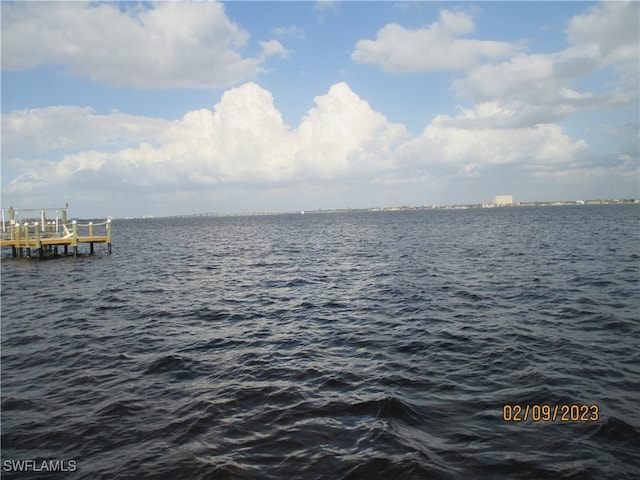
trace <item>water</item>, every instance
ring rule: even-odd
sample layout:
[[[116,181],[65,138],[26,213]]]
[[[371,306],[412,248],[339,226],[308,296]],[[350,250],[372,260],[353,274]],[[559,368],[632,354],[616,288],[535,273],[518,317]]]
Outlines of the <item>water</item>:
[[[2,478],[137,479],[443,478],[636,479],[640,470],[640,350],[640,207],[636,205],[452,210],[114,221],[114,254],[40,261],[2,258]],[[503,421],[503,405],[598,405],[598,421]],[[33,472],[45,461],[59,461],[57,468],[71,471],[48,474]],[[17,460],[34,460],[30,472],[15,473]]]

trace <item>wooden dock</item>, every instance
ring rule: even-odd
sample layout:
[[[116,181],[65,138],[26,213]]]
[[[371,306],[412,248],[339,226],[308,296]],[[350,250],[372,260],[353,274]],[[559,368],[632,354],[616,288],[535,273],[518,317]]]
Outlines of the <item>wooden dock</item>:
[[[2,234],[0,241],[0,247],[11,247],[13,256],[45,258],[47,256],[69,255],[69,248],[71,247],[73,256],[78,256],[78,245],[83,244],[89,244],[89,254],[94,254],[94,244],[106,244],[108,253],[111,254],[112,232],[111,219],[97,223],[89,222],[82,225],[75,220],[71,222],[66,222],[66,206],[62,211],[62,220],[57,215],[55,220],[48,220],[45,213],[46,209],[32,209],[19,211],[40,211],[40,222],[26,220],[21,223],[14,218],[19,210],[9,209],[9,222],[5,225],[3,209]]]

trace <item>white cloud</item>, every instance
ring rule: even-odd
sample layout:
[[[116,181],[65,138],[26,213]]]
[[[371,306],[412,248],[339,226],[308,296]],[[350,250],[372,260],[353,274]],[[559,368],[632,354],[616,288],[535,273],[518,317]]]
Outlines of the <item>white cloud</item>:
[[[531,101],[490,99],[476,103],[472,108],[458,107],[459,114],[455,116],[438,116],[440,122],[448,126],[466,129],[503,129],[533,127],[537,125],[554,123],[572,114],[588,108],[600,108],[603,100],[589,94],[580,94],[570,89],[565,88],[558,91],[554,101],[535,103]]]
[[[334,0],[317,0],[314,5],[314,7],[313,7],[315,11],[322,11],[331,10],[336,11],[338,8],[338,2]]]
[[[41,64],[54,65],[69,65],[74,73],[113,85],[141,88],[203,87],[227,86],[251,77],[263,70],[262,63],[272,55],[282,56],[287,51],[275,40],[262,42],[263,51],[255,56],[243,56],[241,52],[248,46],[249,34],[230,21],[226,16],[221,3],[197,3],[154,2],[146,9],[137,4],[73,2],[17,2],[2,4],[2,70],[24,70]],[[126,10],[119,9],[125,4]]]
[[[528,127],[504,129],[498,128],[462,128],[455,125],[456,121],[448,116],[438,116],[424,131],[422,135],[404,144],[398,151],[398,158],[409,168],[427,174],[431,171],[455,173],[465,172],[469,173],[479,168],[495,165],[510,165],[537,170],[563,169],[577,161],[580,155],[588,151],[588,145],[584,140],[572,141],[558,125],[551,124]]]
[[[305,38],[305,34],[304,30],[296,25],[292,25],[288,27],[279,27],[272,30],[272,34],[273,33],[280,36],[288,36],[300,40]]]
[[[635,93],[631,91],[623,95],[614,91],[597,93],[576,91],[570,86],[577,80],[591,73],[596,69],[598,52],[596,48],[588,46],[581,46],[550,54],[519,54],[507,61],[497,64],[485,64],[474,69],[464,78],[454,80],[453,87],[458,94],[470,97],[479,102],[498,100],[502,102],[519,102],[549,107],[553,110],[570,113],[589,108],[608,108],[629,102],[630,97]],[[563,117],[552,117],[547,120],[557,120]]]
[[[451,12],[443,9],[437,22],[432,23],[429,27],[415,30],[407,29],[397,24],[388,24],[378,31],[376,40],[359,40],[351,58],[358,63],[380,64],[386,71],[394,73],[419,72],[428,72],[444,70],[466,71],[485,59],[496,59],[508,57],[518,50],[515,45],[503,42],[458,38],[474,32],[475,26],[472,17],[462,12]]]
[[[612,65],[620,78],[618,88],[620,92],[634,92],[636,100],[639,87],[639,71],[638,64],[640,56],[640,4],[636,1],[629,2],[606,2],[590,8],[584,13],[571,19],[566,30],[568,41],[572,44],[594,49],[598,52],[596,59],[600,67]]]
[[[596,156],[585,140],[572,137],[556,122],[585,110],[638,105],[639,8],[639,3],[609,2],[591,7],[566,23],[566,49],[542,54],[523,53],[515,44],[473,40],[474,20],[465,13],[442,10],[438,21],[423,29],[411,30],[390,23],[379,31],[376,40],[360,40],[352,56],[354,61],[379,64],[389,72],[452,70],[460,73],[451,86],[459,96],[472,101],[452,115],[437,115],[418,136],[410,138],[403,124],[392,123],[344,83],[334,84],[293,128],[285,124],[270,92],[252,82],[227,90],[212,109],[193,110],[175,122],[117,112],[99,113],[89,107],[57,106],[2,114],[3,197],[26,208],[39,194],[47,203],[69,192],[81,199],[83,187],[94,199],[107,190],[106,199],[137,201],[143,196],[196,202],[236,195],[244,209],[273,209],[259,202],[277,198],[282,206],[290,196],[311,198],[312,207],[347,206],[351,194],[371,205],[399,204],[409,190],[415,198],[425,198],[427,188],[456,201],[491,199],[498,178],[537,183],[538,192],[565,192],[565,183],[576,191],[599,192],[599,179],[615,187],[618,180],[628,193],[637,191],[638,165],[638,124],[621,117],[617,126],[600,125],[593,141]],[[67,64],[77,73],[116,85],[166,87],[227,85],[259,73],[267,59],[291,54],[278,40],[256,41],[252,56],[246,56],[249,34],[229,21],[220,4],[187,4],[176,10],[172,3],[153,3],[150,9],[131,4],[47,3],[2,3],[3,69],[22,69],[41,64]],[[615,132],[617,150],[602,152],[601,137]],[[305,33],[295,26],[272,30],[273,35],[300,37]],[[213,210],[193,204],[184,210]],[[390,200],[376,200],[388,190]],[[485,197],[469,198],[484,189]]]
[[[328,94],[315,98],[316,108],[311,109],[302,121],[297,130],[298,147],[295,160],[297,169],[318,178],[329,179],[356,173],[362,177],[369,178],[389,168],[393,162],[391,155],[394,145],[407,134],[404,126],[397,124],[390,124],[382,114],[373,111],[367,102],[361,99],[343,82],[331,87]]]
[[[316,14],[316,18],[319,23],[324,23],[325,13],[330,13],[337,14],[339,11],[339,2],[334,0],[317,0],[314,5],[313,9]]]
[[[266,41],[260,42],[262,49],[262,56],[266,58],[273,56],[278,56],[282,58],[288,57],[290,53],[287,49],[285,49],[279,41],[275,40]]]
[[[640,9],[640,4],[634,1],[624,2],[605,2],[589,8],[585,13],[573,17],[568,23],[566,31],[568,41],[574,45],[590,45],[598,49],[598,58],[605,64],[633,62],[637,65],[640,49],[639,39]]]
[[[449,70],[461,72],[465,75],[452,81],[452,89],[458,96],[471,99],[473,106],[446,120],[449,125],[467,129],[521,128],[558,122],[568,116],[585,110],[608,109],[631,105],[638,102],[638,63],[640,44],[638,36],[640,4],[636,2],[606,2],[590,8],[567,23],[566,33],[569,46],[561,51],[541,54],[530,54],[522,52],[517,44],[460,38],[474,32],[475,24],[467,13],[441,10],[439,20],[422,29],[410,30],[396,24],[388,24],[379,31],[375,40],[359,40],[351,57],[355,62],[379,64],[387,71],[397,73]],[[617,81],[590,83],[591,91],[580,90],[576,85],[596,71],[611,66],[618,73]]]
[[[98,114],[90,107],[54,106],[45,108],[17,111],[2,115],[2,150],[5,158],[21,155],[39,154],[53,150],[66,149],[83,149],[99,146],[103,148],[111,144],[136,143],[154,138],[171,123],[165,120],[132,115],[115,111],[108,114]]]
[[[10,163],[20,174],[6,180],[5,195],[15,196],[47,191],[63,191],[80,186],[90,189],[153,194],[184,192],[206,192],[239,188],[252,188],[278,191],[299,189],[302,184],[315,188],[321,185],[406,185],[429,181],[439,175],[473,177],[494,166],[524,169],[528,174],[545,172],[550,175],[576,167],[589,150],[585,140],[571,140],[558,125],[546,124],[533,127],[505,128],[479,125],[486,118],[504,118],[518,113],[504,110],[502,105],[487,103],[470,110],[461,109],[457,116],[437,116],[419,137],[409,138],[404,125],[391,123],[343,83],[334,84],[326,94],[315,98],[315,103],[296,128],[287,126],[274,105],[271,93],[253,82],[227,90],[213,110],[204,109],[188,112],[181,120],[157,126],[150,119],[132,117],[127,119],[154,133],[152,137],[133,146],[115,151],[102,145],[65,155],[60,161],[17,159]],[[105,116],[92,125],[99,131],[82,130],[88,139],[74,138],[76,145],[88,145],[101,139],[107,144],[119,130]],[[62,114],[75,118],[90,118],[91,111],[68,109],[57,112],[60,123],[69,124]],[[42,132],[33,134],[53,140],[55,128],[50,121],[41,123]]]
[[[518,110],[519,121],[528,121],[530,125],[561,120],[569,115],[583,110],[613,108],[632,104],[638,97],[638,59],[640,55],[640,46],[638,34],[640,27],[640,4],[636,2],[606,2],[570,19],[566,30],[569,47],[557,52],[542,54],[530,54],[520,53],[501,63],[488,63],[472,69],[467,76],[453,81],[453,88],[460,95],[467,96],[479,103],[499,103],[502,109]],[[608,66],[613,66],[618,75],[617,83],[599,85],[599,91],[583,92],[576,91],[573,85],[593,73]]]
[[[311,109],[295,130],[284,124],[280,112],[274,107],[271,93],[251,82],[225,92],[213,111],[206,109],[188,112],[181,120],[165,125],[161,131],[155,131],[154,138],[135,147],[122,149],[114,153],[92,150],[65,155],[59,162],[37,163],[31,166],[24,160],[12,163],[23,172],[8,185],[7,193],[14,194],[38,187],[76,185],[86,182],[103,188],[118,189],[142,188],[150,191],[173,190],[195,190],[214,185],[245,184],[275,184],[283,182],[335,180],[341,178],[369,179],[381,174],[393,166],[392,152],[395,146],[406,134],[404,126],[389,123],[383,115],[373,111],[367,102],[361,99],[344,83],[332,86],[327,94],[314,98],[317,106]],[[99,132],[81,131],[86,137],[84,145],[101,137],[107,142],[114,129],[107,121],[93,123]],[[50,123],[42,124],[42,138],[54,139],[54,126]],[[66,112],[72,119],[60,122],[67,125],[79,113],[70,107]],[[146,119],[138,119],[142,129],[146,124]],[[84,141],[79,138],[73,141],[79,146]],[[49,147],[56,148],[57,144],[50,140]],[[89,113],[81,109],[80,114]]]
[[[271,93],[251,82],[238,87],[228,90],[213,110],[191,111],[164,133],[161,139],[163,145],[154,155],[159,156],[175,167],[179,175],[197,180],[199,184],[208,183],[274,181],[288,179],[291,175],[291,164],[292,132],[283,122],[280,112],[275,109]]]

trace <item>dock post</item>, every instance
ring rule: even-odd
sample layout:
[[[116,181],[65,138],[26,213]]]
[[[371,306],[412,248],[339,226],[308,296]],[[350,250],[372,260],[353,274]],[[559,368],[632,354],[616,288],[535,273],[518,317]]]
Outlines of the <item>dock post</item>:
[[[108,254],[112,254],[111,241],[112,237],[111,224],[111,219],[108,219],[107,222],[106,226],[107,232],[107,244]]]
[[[20,245],[20,225],[21,224],[17,223],[13,225],[12,234],[12,238],[15,239],[15,244],[20,257],[22,257],[23,251],[22,253],[22,248]]]
[[[77,247],[78,242],[77,229],[77,221],[73,219],[72,224],[72,231],[73,235],[72,240],[72,245],[74,248],[74,257],[77,256],[78,250],[78,245]]]
[[[14,258],[17,257],[18,250],[17,247],[19,235],[19,228],[14,224],[10,224],[10,234],[11,238],[14,242],[12,246],[12,253]]]
[[[29,244],[29,227],[28,222],[25,221],[23,228],[24,232],[24,241],[26,248],[27,257],[31,257],[31,250]]]
[[[44,253],[40,239],[40,225],[36,222],[34,225],[34,231],[35,245],[38,252],[38,259],[42,259],[44,255]],[[44,229],[44,224],[43,227]]]
[[[93,223],[94,222],[90,221],[88,227],[88,232],[89,237],[93,237]],[[93,255],[94,253],[94,243],[92,242],[90,242],[90,255]]]

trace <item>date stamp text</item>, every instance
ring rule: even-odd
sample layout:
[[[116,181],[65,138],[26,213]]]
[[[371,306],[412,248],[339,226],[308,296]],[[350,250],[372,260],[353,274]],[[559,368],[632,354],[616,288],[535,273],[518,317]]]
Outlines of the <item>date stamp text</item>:
[[[557,404],[553,405],[547,404],[534,404],[530,405],[510,404],[504,404],[502,411],[502,417],[505,422],[595,422],[599,420],[600,416],[600,407],[596,404],[587,405],[585,404]]]

